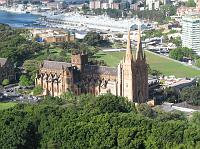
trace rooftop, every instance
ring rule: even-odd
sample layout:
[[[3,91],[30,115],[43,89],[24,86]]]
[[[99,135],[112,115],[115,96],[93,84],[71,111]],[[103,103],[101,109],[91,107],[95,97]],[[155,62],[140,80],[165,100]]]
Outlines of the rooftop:
[[[86,65],[85,68],[85,72],[93,72],[94,73],[108,75],[117,76],[117,68],[109,67],[105,66],[91,65]]]
[[[184,16],[183,19],[183,20],[188,21],[195,21],[200,20],[200,14],[188,14]]]
[[[58,70],[62,70],[63,68],[67,68],[72,66],[71,63],[61,62],[56,61],[52,61],[44,60],[42,66],[42,68]]]

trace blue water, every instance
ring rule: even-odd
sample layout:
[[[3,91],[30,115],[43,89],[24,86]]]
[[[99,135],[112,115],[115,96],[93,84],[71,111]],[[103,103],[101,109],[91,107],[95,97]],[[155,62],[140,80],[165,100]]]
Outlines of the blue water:
[[[2,11],[0,11],[0,23],[2,23],[10,25],[12,27],[17,27],[22,28],[27,26],[24,26],[24,24],[28,24],[30,27],[33,23],[37,22],[36,21],[39,17],[40,16],[29,14],[24,14],[14,13]]]

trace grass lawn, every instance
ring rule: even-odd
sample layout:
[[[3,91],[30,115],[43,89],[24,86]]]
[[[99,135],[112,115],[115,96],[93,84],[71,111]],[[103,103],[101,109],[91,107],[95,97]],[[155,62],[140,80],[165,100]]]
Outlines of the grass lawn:
[[[2,110],[10,108],[16,105],[18,103],[10,102],[0,102],[0,110]]]
[[[147,62],[150,66],[151,68],[159,71],[165,75],[174,75],[177,77],[189,77],[200,76],[200,71],[176,62],[163,57],[161,57],[157,55],[155,55],[147,51],[146,52]],[[104,60],[108,66],[116,67],[122,58],[125,56],[125,52],[124,51],[122,52],[101,52],[97,54],[96,53],[96,58],[100,60]]]

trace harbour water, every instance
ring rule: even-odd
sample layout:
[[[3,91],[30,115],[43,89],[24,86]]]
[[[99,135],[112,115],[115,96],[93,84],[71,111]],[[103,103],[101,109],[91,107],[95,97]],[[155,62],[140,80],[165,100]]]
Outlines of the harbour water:
[[[7,24],[13,27],[21,28],[28,27],[32,27],[37,24],[37,19],[41,16],[36,15],[23,13],[24,14],[18,13],[17,13],[2,11],[0,9],[0,23]]]

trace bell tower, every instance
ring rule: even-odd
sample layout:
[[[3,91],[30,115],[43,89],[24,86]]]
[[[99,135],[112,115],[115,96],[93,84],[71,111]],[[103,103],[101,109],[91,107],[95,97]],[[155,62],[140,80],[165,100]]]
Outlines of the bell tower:
[[[145,54],[143,50],[142,49],[141,34],[141,30],[139,27],[138,32],[137,46],[136,55],[136,71],[136,91],[135,96],[136,102],[141,103],[146,102],[148,99],[148,68],[147,66]]]
[[[87,53],[82,53],[84,52],[80,53],[72,53],[71,61],[72,65],[77,67],[81,72],[84,71],[85,64],[89,63],[88,62],[88,57]]]
[[[135,64],[134,63],[133,56],[131,48],[130,29],[128,32],[127,44],[127,48],[125,57],[121,63],[118,67],[118,71],[120,71],[121,77],[119,77],[119,81],[117,82],[121,82],[121,96],[127,97],[129,101],[133,101],[134,97],[134,89],[135,91],[134,84],[134,69],[133,69]],[[118,90],[120,91],[120,88],[118,87],[119,88]],[[121,71],[120,69],[121,67]]]
[[[136,56],[133,56],[131,48],[130,31],[128,33],[127,46],[126,53],[125,57],[118,66],[118,95],[121,96],[127,97],[129,101],[140,103],[143,103],[147,101],[148,97],[148,72],[145,55],[142,49],[142,46],[140,28],[138,31],[138,40],[137,45]]]

